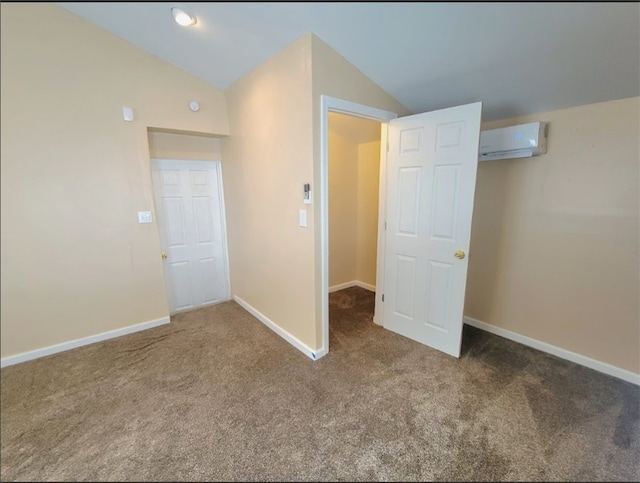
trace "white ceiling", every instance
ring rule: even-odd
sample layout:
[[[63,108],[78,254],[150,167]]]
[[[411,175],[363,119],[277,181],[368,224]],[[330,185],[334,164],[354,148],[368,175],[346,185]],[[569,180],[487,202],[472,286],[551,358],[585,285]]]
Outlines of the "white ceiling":
[[[181,5],[198,17],[198,25],[188,28],[180,27],[173,20],[169,9],[177,3],[106,3],[80,2],[59,5],[171,63],[224,89],[306,32],[313,32],[414,113],[478,101],[483,101],[483,120],[491,120],[640,95],[640,3],[366,3],[360,2],[252,3],[194,2]]]

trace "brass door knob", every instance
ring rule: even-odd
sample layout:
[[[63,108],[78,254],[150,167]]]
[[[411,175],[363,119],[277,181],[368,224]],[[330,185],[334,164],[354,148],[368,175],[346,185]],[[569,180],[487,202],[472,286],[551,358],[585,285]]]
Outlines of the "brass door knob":
[[[162,255],[161,255],[163,260],[166,260],[168,258],[168,254],[166,253],[162,253]]]
[[[464,251],[460,249],[455,252],[454,256],[459,259],[464,259],[465,257],[466,256]]]

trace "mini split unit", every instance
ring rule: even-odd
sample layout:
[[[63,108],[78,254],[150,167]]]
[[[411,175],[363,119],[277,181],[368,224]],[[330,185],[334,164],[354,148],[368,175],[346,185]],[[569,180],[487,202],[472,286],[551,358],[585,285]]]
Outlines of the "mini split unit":
[[[547,145],[548,127],[546,122],[534,122],[531,123],[496,129],[481,131],[480,136],[479,157],[479,161],[519,158],[535,156],[547,153]]]

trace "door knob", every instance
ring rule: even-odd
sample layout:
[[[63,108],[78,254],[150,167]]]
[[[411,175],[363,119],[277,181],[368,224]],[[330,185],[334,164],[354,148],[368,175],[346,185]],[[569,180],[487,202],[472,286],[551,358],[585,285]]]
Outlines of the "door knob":
[[[166,260],[168,258],[168,254],[166,253],[162,253],[162,255],[161,255],[163,260]]]
[[[465,257],[465,252],[462,250],[460,249],[455,252],[454,256],[459,259],[464,259]]]

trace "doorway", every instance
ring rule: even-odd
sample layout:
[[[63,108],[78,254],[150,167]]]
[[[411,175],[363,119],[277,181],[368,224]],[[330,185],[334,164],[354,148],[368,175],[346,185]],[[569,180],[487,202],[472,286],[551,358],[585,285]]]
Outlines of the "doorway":
[[[318,355],[323,356],[329,351],[328,288],[328,169],[329,113],[336,112],[383,121],[381,132],[379,209],[375,311],[374,321],[393,331],[456,357],[460,354],[464,298],[477,163],[482,103],[478,102],[409,116],[397,119],[397,114],[321,95],[320,151],[320,296],[322,345]]]
[[[381,125],[378,121],[330,111],[329,116],[328,203],[329,229],[329,321],[332,338],[336,340],[336,331],[342,334],[347,328],[342,326],[345,318],[360,323],[370,322],[373,318],[376,283],[380,157]],[[359,316],[353,319],[354,314],[349,312],[357,312]]]
[[[380,156],[380,122],[340,113],[329,112],[329,191],[328,195],[329,219],[329,293],[353,286],[358,286],[374,292],[376,281],[376,273]]]
[[[221,163],[217,161],[189,161],[170,159],[152,159],[151,161],[157,220],[162,252],[164,277],[170,314],[174,314],[218,303],[230,299],[230,292],[224,202],[221,171]]]
[[[329,216],[328,212],[329,194],[328,178],[329,166],[329,113],[337,113],[375,121],[381,124],[380,140],[387,138],[387,121],[397,118],[397,114],[395,113],[327,96],[321,96],[321,135],[320,204],[321,234],[320,238],[321,254],[321,269],[320,273],[321,285],[320,289],[321,297],[321,330],[322,345],[317,354],[319,358],[329,352]],[[381,225],[384,229],[382,217],[379,217],[378,224],[377,257],[379,261],[380,250],[384,250],[384,236],[381,236]],[[380,160],[379,179],[383,179],[385,175],[386,146],[380,146]],[[378,209],[384,208],[385,200],[384,189],[380,189],[378,199]],[[376,267],[376,286],[379,286],[382,267],[379,262]],[[381,310],[378,301],[382,294],[376,291],[375,311]],[[374,322],[377,318],[374,314]],[[381,183],[381,188],[385,185]]]

